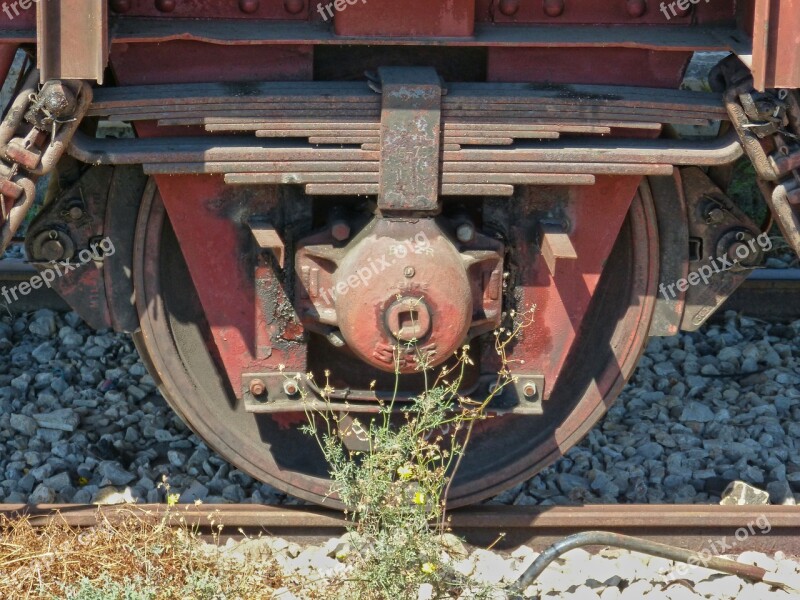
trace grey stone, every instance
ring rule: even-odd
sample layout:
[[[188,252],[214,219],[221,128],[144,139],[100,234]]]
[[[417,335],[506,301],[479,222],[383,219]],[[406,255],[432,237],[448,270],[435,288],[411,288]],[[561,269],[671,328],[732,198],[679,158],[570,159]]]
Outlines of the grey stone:
[[[170,463],[173,467],[179,468],[183,467],[186,463],[186,455],[180,452],[173,450],[169,450],[167,455]]]
[[[80,422],[80,417],[73,409],[67,408],[62,409],[47,413],[41,413],[33,415],[34,418],[42,428],[58,430],[68,432],[73,432],[78,426]]]
[[[659,444],[655,442],[648,442],[637,449],[638,454],[642,456],[646,459],[657,459],[662,455],[664,451],[663,447]]]
[[[50,342],[44,342],[38,346],[31,352],[31,356],[40,364],[47,364],[56,356],[56,350]]]
[[[28,499],[28,503],[33,504],[51,504],[55,502],[56,497],[56,493],[51,489],[42,483],[35,488]]]
[[[791,487],[787,481],[784,480],[780,481],[774,481],[767,484],[767,490],[772,504],[781,505],[794,505],[796,504]]]
[[[118,462],[110,461],[105,461],[99,465],[99,470],[102,476],[115,486],[124,486],[136,479],[136,476],[125,470]]]
[[[52,489],[58,492],[71,485],[71,480],[68,473],[62,472],[47,478],[44,480],[43,484]]]
[[[28,328],[29,331],[33,334],[40,337],[50,337],[56,333],[56,324],[54,315],[52,314],[39,316],[32,321]]]
[[[12,429],[26,436],[32,436],[36,433],[38,426],[36,421],[31,417],[20,414],[12,414],[10,418],[10,425]]]
[[[198,500],[202,501],[208,496],[209,492],[207,487],[195,480],[187,489],[180,494],[179,502],[185,504],[192,503]]]
[[[693,422],[706,423],[714,420],[714,413],[707,405],[694,401],[692,401],[684,407],[680,417],[680,421],[685,422]]]

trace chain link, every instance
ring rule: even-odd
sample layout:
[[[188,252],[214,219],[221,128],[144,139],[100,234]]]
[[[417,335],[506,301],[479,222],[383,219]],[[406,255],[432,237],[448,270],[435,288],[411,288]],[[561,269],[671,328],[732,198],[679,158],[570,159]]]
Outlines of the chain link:
[[[13,238],[34,202],[36,193],[36,180],[52,171],[65,152],[70,141],[92,102],[92,89],[87,83],[80,81],[73,82],[49,81],[39,87],[39,71],[34,69],[30,72],[0,126],[0,209],[0,257]]]

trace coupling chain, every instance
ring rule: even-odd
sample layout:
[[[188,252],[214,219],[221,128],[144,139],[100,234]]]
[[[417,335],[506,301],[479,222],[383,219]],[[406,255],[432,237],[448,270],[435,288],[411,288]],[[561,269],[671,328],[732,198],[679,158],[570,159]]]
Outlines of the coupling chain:
[[[36,180],[52,171],[65,152],[74,134],[88,110],[92,100],[92,89],[87,82],[51,80],[39,86],[39,71],[33,68],[26,78],[21,90],[15,98],[0,125],[0,226],[0,257],[17,232],[34,202],[36,194]]]

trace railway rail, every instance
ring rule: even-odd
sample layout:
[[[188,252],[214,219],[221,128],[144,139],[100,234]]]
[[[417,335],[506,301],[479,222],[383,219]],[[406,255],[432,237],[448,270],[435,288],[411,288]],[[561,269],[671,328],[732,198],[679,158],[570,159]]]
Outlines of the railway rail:
[[[800,556],[800,510],[794,506],[646,505],[588,505],[572,507],[506,506],[484,505],[454,510],[449,513],[453,532],[475,546],[506,550],[526,545],[539,553],[567,536],[598,530],[640,538],[693,551],[706,549],[710,541],[725,538],[735,540],[737,530],[747,527],[759,519],[770,524],[764,535],[750,535],[735,547],[736,554],[748,550],[771,553],[781,550],[788,556]],[[34,526],[43,526],[56,519],[74,528],[94,528],[106,519],[111,521],[134,518],[156,523],[166,519],[175,526],[185,526],[203,534],[211,534],[211,515],[216,523],[224,525],[222,539],[263,534],[303,543],[312,543],[344,533],[347,522],[342,512],[315,507],[295,507],[260,505],[179,505],[171,508],[164,504],[99,506],[69,505],[7,505],[0,505],[0,517],[15,518],[26,515]]]

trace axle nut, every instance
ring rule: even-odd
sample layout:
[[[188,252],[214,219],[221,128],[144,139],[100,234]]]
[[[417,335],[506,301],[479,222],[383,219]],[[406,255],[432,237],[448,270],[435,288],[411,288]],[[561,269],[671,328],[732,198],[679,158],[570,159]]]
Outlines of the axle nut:
[[[431,316],[428,308],[420,298],[403,297],[388,308],[385,316],[387,326],[391,334],[399,340],[405,342],[420,340],[429,333],[431,326]]]
[[[255,397],[263,397],[266,393],[266,386],[263,380],[259,379],[254,379],[250,381],[249,387],[250,393]]]

